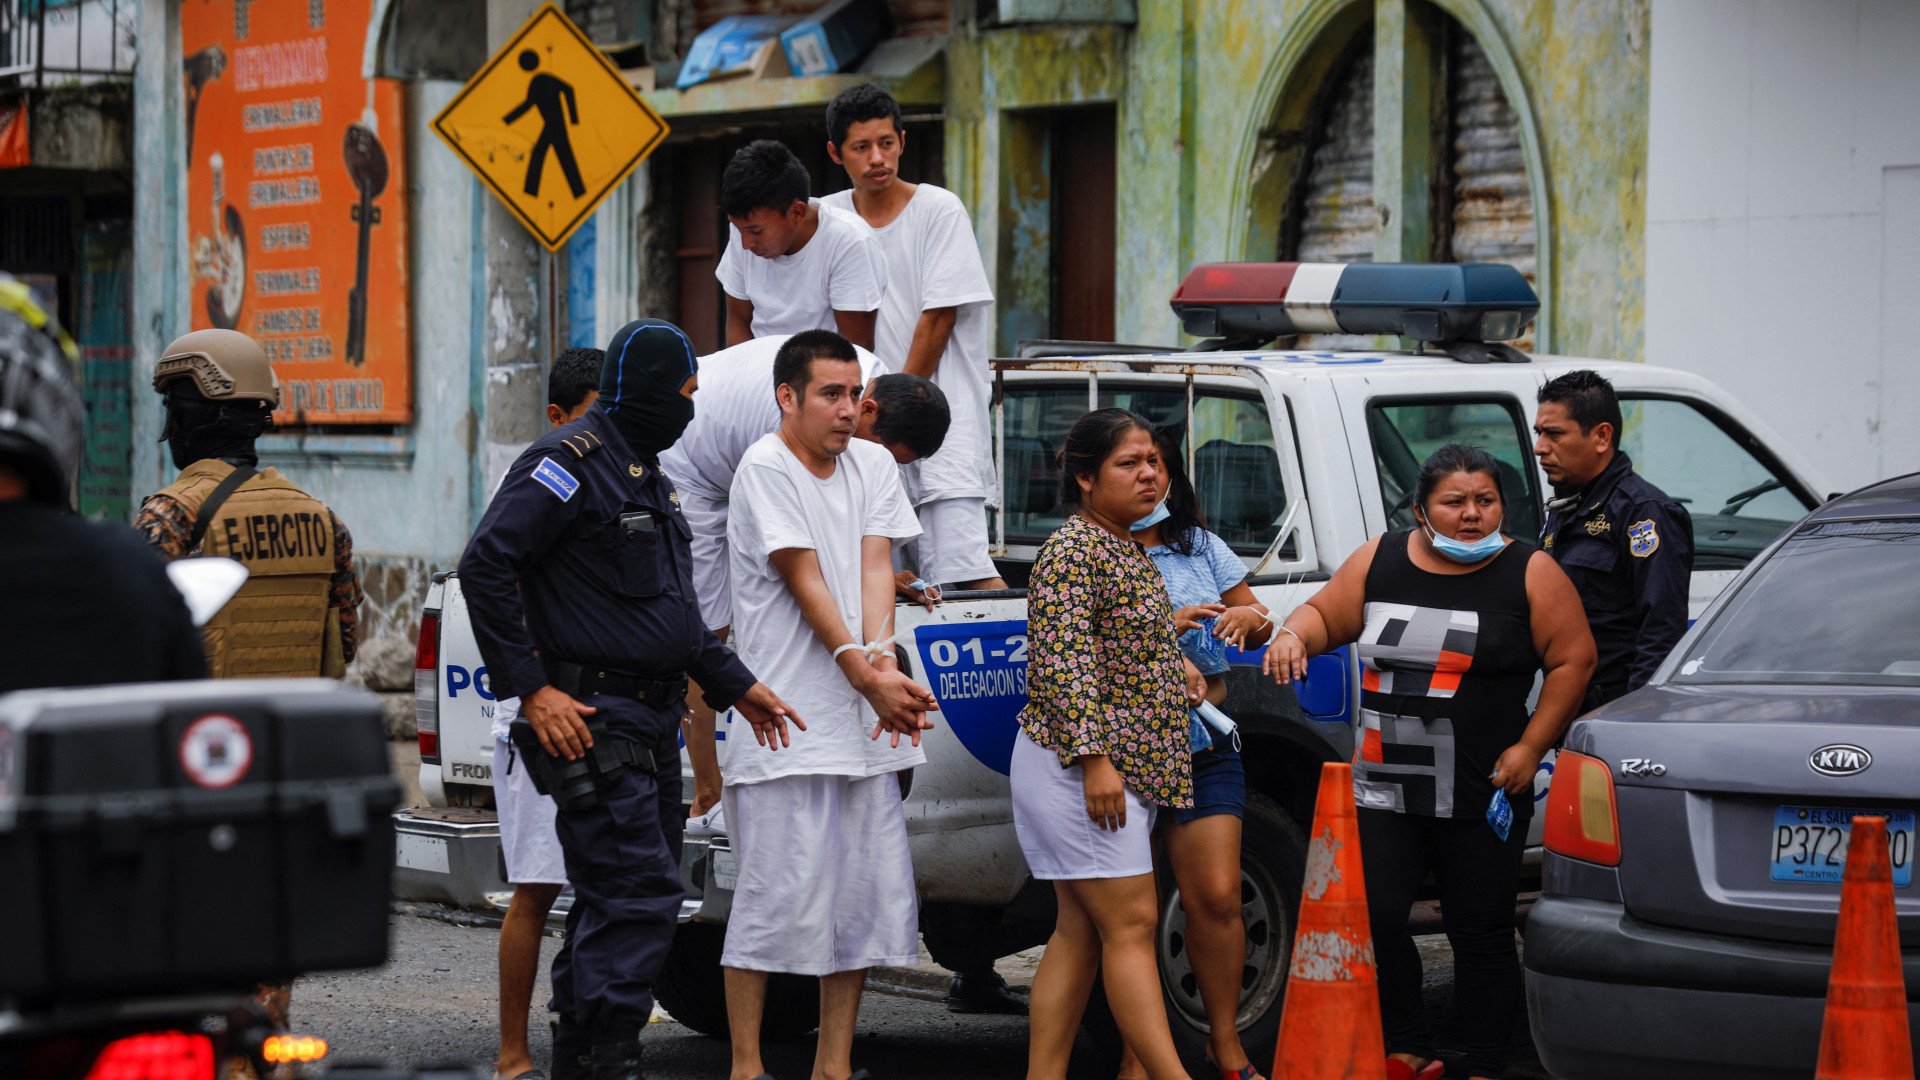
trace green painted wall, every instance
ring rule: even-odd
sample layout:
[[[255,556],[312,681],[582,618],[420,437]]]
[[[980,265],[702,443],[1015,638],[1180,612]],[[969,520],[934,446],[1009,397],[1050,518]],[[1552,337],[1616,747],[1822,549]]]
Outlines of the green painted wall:
[[[1030,260],[1047,249],[1040,199],[1069,196],[1021,174],[1039,160],[1028,111],[1109,101],[1118,107],[1116,321],[1121,339],[1172,341],[1178,329],[1165,303],[1186,269],[1195,261],[1273,258],[1287,176],[1305,138],[1311,100],[1344,47],[1371,22],[1398,29],[1439,9],[1472,32],[1492,61],[1520,120],[1534,196],[1546,328],[1540,348],[1570,354],[1640,360],[1643,340],[1648,10],[1644,0],[1141,0],[1135,26],[962,27],[949,45],[946,171],[950,182],[969,204],[1002,300],[1001,323],[1027,331],[1046,322],[1045,296]],[[1403,85],[1376,89],[1376,140],[1394,139],[1423,122],[1392,110],[1426,107],[1427,95]],[[1419,35],[1397,32],[1375,51],[1378,72],[1418,67]],[[1383,166],[1417,173],[1421,157],[1376,145],[1376,181]],[[1411,182],[1380,185],[1382,199],[1425,198]],[[1389,220],[1420,222],[1423,208],[1392,205]]]

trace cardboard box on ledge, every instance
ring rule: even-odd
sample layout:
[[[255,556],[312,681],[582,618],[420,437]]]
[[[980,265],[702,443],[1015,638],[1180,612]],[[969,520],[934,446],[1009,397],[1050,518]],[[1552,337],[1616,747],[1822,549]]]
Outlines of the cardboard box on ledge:
[[[758,44],[746,60],[713,72],[707,77],[709,82],[738,78],[759,79],[782,78],[790,77],[792,73],[779,38],[769,37]]]
[[[729,16],[697,35],[675,82],[675,88],[683,90],[714,78],[753,74],[760,70],[768,72],[757,77],[775,77],[771,61],[762,57],[765,45],[774,44],[777,48],[780,32],[795,24],[792,16]]]
[[[780,40],[794,76],[803,78],[849,71],[877,44],[893,34],[893,21],[885,0],[833,0],[780,33]]]

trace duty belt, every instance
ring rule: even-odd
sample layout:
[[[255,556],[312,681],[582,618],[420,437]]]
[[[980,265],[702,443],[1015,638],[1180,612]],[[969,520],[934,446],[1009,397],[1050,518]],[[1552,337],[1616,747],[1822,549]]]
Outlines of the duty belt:
[[[688,678],[684,672],[662,676],[646,675],[609,668],[553,660],[547,664],[547,674],[552,685],[579,700],[596,694],[634,700],[655,709],[673,709],[686,697]]]

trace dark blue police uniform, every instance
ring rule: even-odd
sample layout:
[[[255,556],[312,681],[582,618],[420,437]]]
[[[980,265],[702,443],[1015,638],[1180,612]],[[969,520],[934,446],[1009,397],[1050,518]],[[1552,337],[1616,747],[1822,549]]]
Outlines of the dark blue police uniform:
[[[1579,493],[1550,501],[1541,544],[1571,578],[1583,602],[1598,651],[1598,663],[1581,711],[1591,710],[1645,684],[1687,628],[1689,584],[1693,561],[1693,538],[1690,514],[1683,506],[1634,472],[1628,454],[1617,451],[1607,468]]]
[[[583,703],[596,707],[610,737],[653,751],[658,772],[629,767],[601,791],[597,807],[560,812],[556,825],[575,899],[564,944],[552,967],[553,1011],[589,1032],[629,1029],[635,1036],[653,1012],[652,985],[672,941],[683,891],[677,867],[684,824],[677,740],[684,677],[691,672],[715,707],[725,709],[756,682],[748,669],[702,623],[691,584],[690,533],[669,478],[632,450],[601,404],[594,404],[581,418],[534,441],[509,470],[459,564],[463,590],[496,696],[524,695],[550,684],[565,690],[585,671]],[[593,676],[609,673],[618,692],[594,692]]]

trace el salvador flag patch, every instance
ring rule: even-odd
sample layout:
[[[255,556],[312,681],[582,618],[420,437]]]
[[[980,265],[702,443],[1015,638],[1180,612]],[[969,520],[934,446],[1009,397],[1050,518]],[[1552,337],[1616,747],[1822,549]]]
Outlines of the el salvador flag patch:
[[[569,501],[579,488],[579,481],[566,470],[550,458],[543,458],[532,471],[531,476],[534,481],[546,487],[563,502]]]

